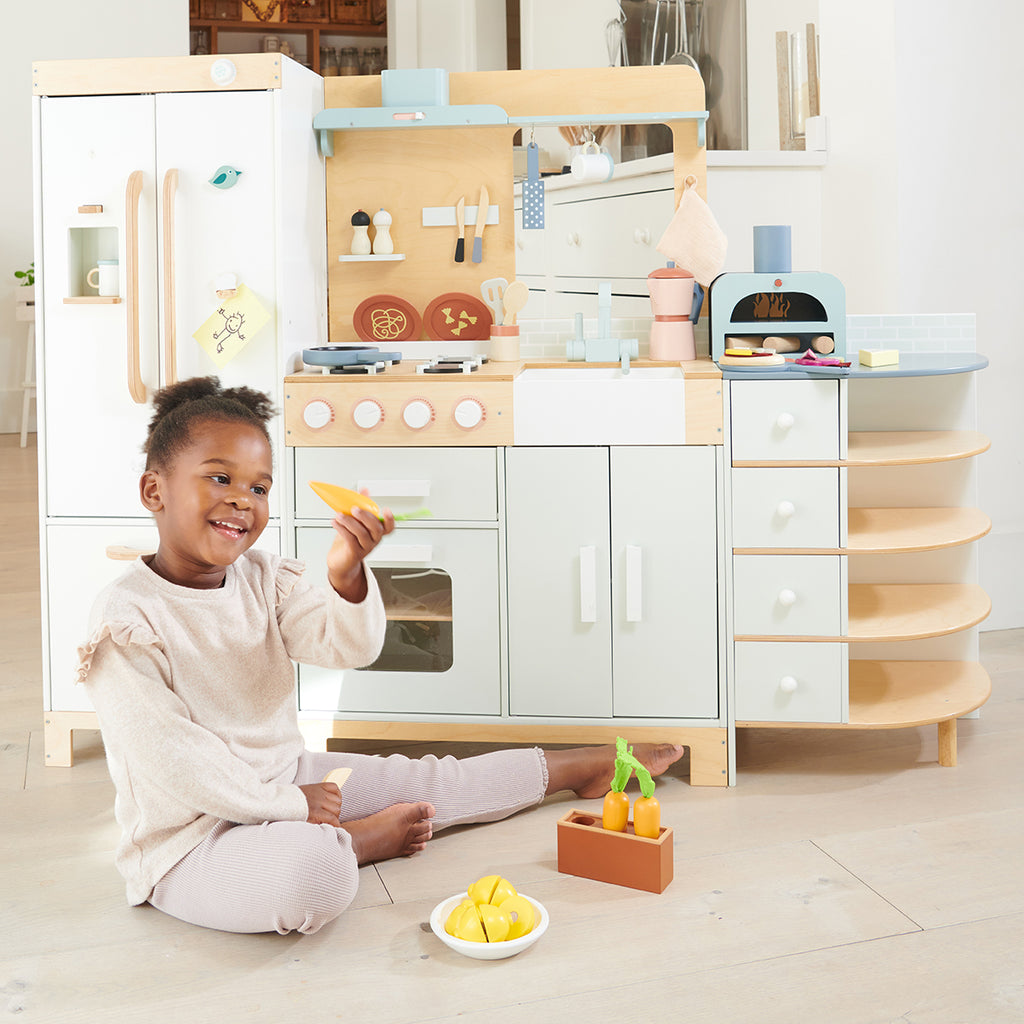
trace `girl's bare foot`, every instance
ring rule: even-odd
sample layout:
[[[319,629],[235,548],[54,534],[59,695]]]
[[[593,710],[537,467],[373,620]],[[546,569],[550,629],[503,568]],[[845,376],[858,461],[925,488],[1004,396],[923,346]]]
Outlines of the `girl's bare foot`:
[[[580,798],[588,799],[602,797],[608,790],[614,770],[615,746],[610,745],[598,747],[584,747],[566,750],[545,751],[549,777],[547,795],[566,789],[574,791]],[[682,745],[639,743],[633,746],[633,754],[650,772],[652,776],[660,775],[685,752]]]
[[[360,865],[401,856],[409,856],[424,849],[432,834],[432,825],[430,819],[435,815],[435,808],[428,802],[395,804],[365,818],[343,822],[341,827],[351,835],[353,850]]]

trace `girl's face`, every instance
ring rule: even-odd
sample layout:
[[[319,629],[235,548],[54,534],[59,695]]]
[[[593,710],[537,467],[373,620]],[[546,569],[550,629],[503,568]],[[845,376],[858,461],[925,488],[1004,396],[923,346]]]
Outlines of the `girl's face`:
[[[272,454],[266,438],[258,428],[246,424],[210,420],[194,427],[192,446],[177,455],[170,468],[147,470],[139,483],[143,504],[155,515],[160,537],[159,548],[149,566],[164,578],[179,585],[196,588],[215,588],[222,584],[226,568],[254,544],[266,526],[269,515],[269,494],[272,483]]]

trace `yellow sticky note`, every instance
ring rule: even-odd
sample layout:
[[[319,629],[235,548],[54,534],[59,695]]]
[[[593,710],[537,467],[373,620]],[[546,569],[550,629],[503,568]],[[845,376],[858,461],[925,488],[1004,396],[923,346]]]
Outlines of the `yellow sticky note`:
[[[252,338],[270,319],[270,315],[248,288],[243,284],[238,286],[235,295],[226,299],[208,319],[194,332],[193,337],[210,356],[219,368],[224,366],[239,353]]]

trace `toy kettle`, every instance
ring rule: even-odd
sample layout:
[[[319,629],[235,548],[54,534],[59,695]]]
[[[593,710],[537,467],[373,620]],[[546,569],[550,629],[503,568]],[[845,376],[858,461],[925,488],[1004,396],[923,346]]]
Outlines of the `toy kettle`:
[[[678,267],[664,267],[649,273],[647,280],[654,318],[650,334],[650,358],[654,360],[671,361],[692,360],[696,358],[693,325],[691,318],[695,279],[690,272]]]

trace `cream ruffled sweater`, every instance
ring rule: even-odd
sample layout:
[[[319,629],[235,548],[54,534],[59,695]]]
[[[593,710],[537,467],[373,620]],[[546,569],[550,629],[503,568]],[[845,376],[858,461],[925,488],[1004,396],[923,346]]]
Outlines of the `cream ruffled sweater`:
[[[386,615],[374,577],[367,571],[369,591],[362,603],[350,604],[332,591],[312,587],[301,579],[303,563],[252,550],[228,568],[222,589],[191,589],[166,582],[139,559],[120,579],[100,593],[93,608],[88,642],[79,648],[78,680],[84,682],[99,718],[110,773],[116,788],[115,815],[123,831],[116,858],[131,905],[146,902],[156,882],[179,860],[203,841],[219,819],[248,825],[270,820],[306,820],[308,810],[304,794],[292,782],[304,743],[298,727],[293,661],[340,669],[367,665],[377,657],[383,642]]]

